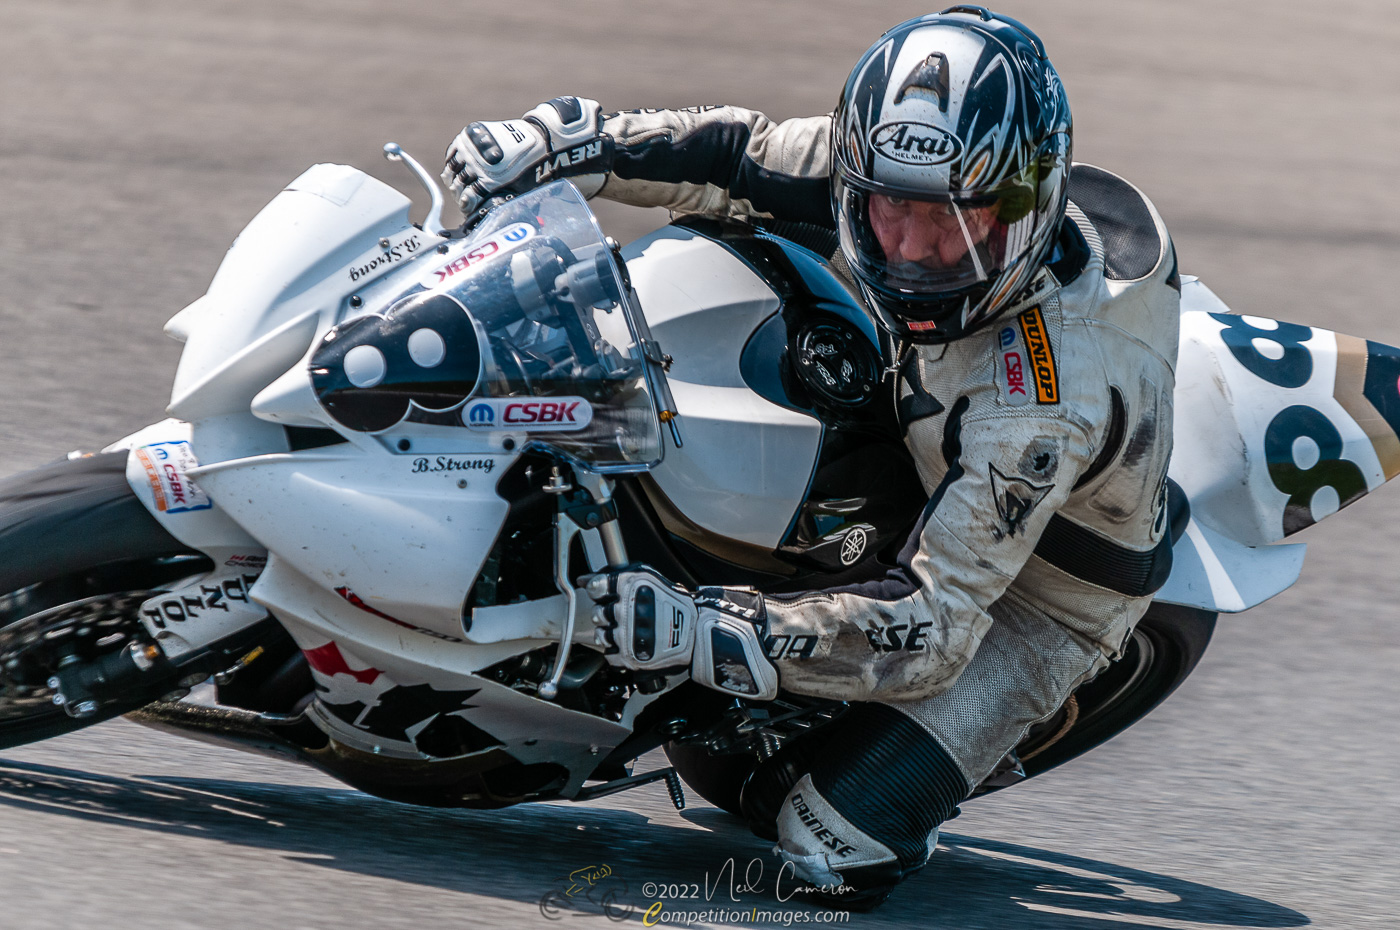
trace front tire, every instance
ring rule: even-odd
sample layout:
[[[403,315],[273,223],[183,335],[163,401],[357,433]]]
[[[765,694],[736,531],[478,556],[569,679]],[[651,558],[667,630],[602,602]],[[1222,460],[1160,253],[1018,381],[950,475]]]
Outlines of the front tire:
[[[143,678],[137,688],[103,704],[87,716],[72,716],[53,701],[56,692],[49,681],[65,661],[91,663],[150,640],[138,619],[142,601],[182,579],[210,570],[209,559],[175,540],[149,513],[125,480],[126,452],[63,461],[0,480],[0,750],[45,739],[123,714],[151,702],[175,687],[176,682],[158,675]]]

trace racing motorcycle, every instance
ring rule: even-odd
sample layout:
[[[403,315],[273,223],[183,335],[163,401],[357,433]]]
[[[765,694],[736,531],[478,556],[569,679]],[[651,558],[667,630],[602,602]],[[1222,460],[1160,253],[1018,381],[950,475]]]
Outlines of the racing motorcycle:
[[[43,739],[121,715],[189,736],[300,761],[377,796],[418,804],[488,808],[541,800],[587,800],[664,778],[680,806],[682,781],[717,806],[737,813],[743,779],[788,738],[833,720],[845,706],[786,694],[766,704],[703,689],[680,674],[633,674],[605,662],[575,582],[600,567],[644,560],[681,584],[752,584],[769,593],[810,589],[882,575],[907,536],[926,496],[902,439],[879,331],[822,257],[834,251],[829,232],[684,218],[621,248],[603,235],[583,198],[566,180],[490,204],[459,229],[443,229],[441,191],[417,161],[388,145],[431,195],[429,216],[415,225],[406,195],[352,167],[318,164],[296,179],[254,218],[229,250],[206,294],[171,318],[165,332],[184,344],[166,418],[104,448],[0,480],[0,749]],[[1174,566],[1119,660],[1030,732],[977,793],[1012,786],[1092,749],[1151,711],[1196,667],[1220,613],[1244,611],[1289,587],[1300,575],[1304,546],[1273,544],[1363,496],[1400,471],[1400,350],[1321,329],[1233,314],[1199,281],[1184,277],[1170,498]],[[636,758],[663,746],[672,766],[635,773]]]

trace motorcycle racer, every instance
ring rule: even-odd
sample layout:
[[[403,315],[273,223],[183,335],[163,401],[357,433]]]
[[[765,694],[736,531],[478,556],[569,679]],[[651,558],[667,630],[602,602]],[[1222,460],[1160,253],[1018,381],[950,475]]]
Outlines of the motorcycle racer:
[[[696,682],[747,699],[770,699],[782,690],[856,703],[834,723],[791,741],[756,771],[744,789],[744,808],[756,830],[777,836],[779,853],[813,884],[856,888],[829,901],[841,907],[872,907],[929,859],[939,825],[1036,722],[1054,714],[1076,687],[1115,659],[1170,569],[1166,473],[1170,452],[1180,284],[1171,240],[1151,203],[1126,181],[1095,167],[1071,164],[1071,116],[1064,90],[1037,37],[1022,24],[979,7],[959,6],[895,26],[857,61],[833,114],[774,123],[757,112],[729,106],[603,113],[596,101],[557,97],[516,120],[471,123],[451,144],[444,173],[467,214],[490,198],[567,176],[586,194],[680,212],[795,221],[837,230],[841,247],[832,264],[858,288],[870,313],[892,337],[893,401],[928,498],[894,569],[879,581],[782,596],[730,588],[681,589],[641,564],[587,579],[610,662],[640,671],[688,666]],[[684,633],[659,647],[647,628],[665,615]]]

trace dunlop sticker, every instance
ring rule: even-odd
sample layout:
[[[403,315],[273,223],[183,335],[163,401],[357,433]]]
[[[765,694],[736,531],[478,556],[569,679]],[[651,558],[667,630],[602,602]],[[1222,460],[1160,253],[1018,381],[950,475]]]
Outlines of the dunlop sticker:
[[[1031,379],[1034,384],[1037,402],[1041,404],[1052,404],[1060,402],[1057,371],[1048,333],[1039,305],[1020,313],[1018,320],[1030,363]]]

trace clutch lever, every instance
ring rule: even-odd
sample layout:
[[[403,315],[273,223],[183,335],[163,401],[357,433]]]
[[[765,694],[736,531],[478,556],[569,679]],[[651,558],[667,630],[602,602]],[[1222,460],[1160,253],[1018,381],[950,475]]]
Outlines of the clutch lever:
[[[428,193],[430,198],[430,208],[422,226],[425,231],[434,235],[442,235],[447,231],[443,229],[442,217],[444,199],[440,188],[436,181],[417,160],[403,150],[399,143],[389,142],[384,145],[383,152],[386,159],[390,161],[401,161],[408,167]]]

